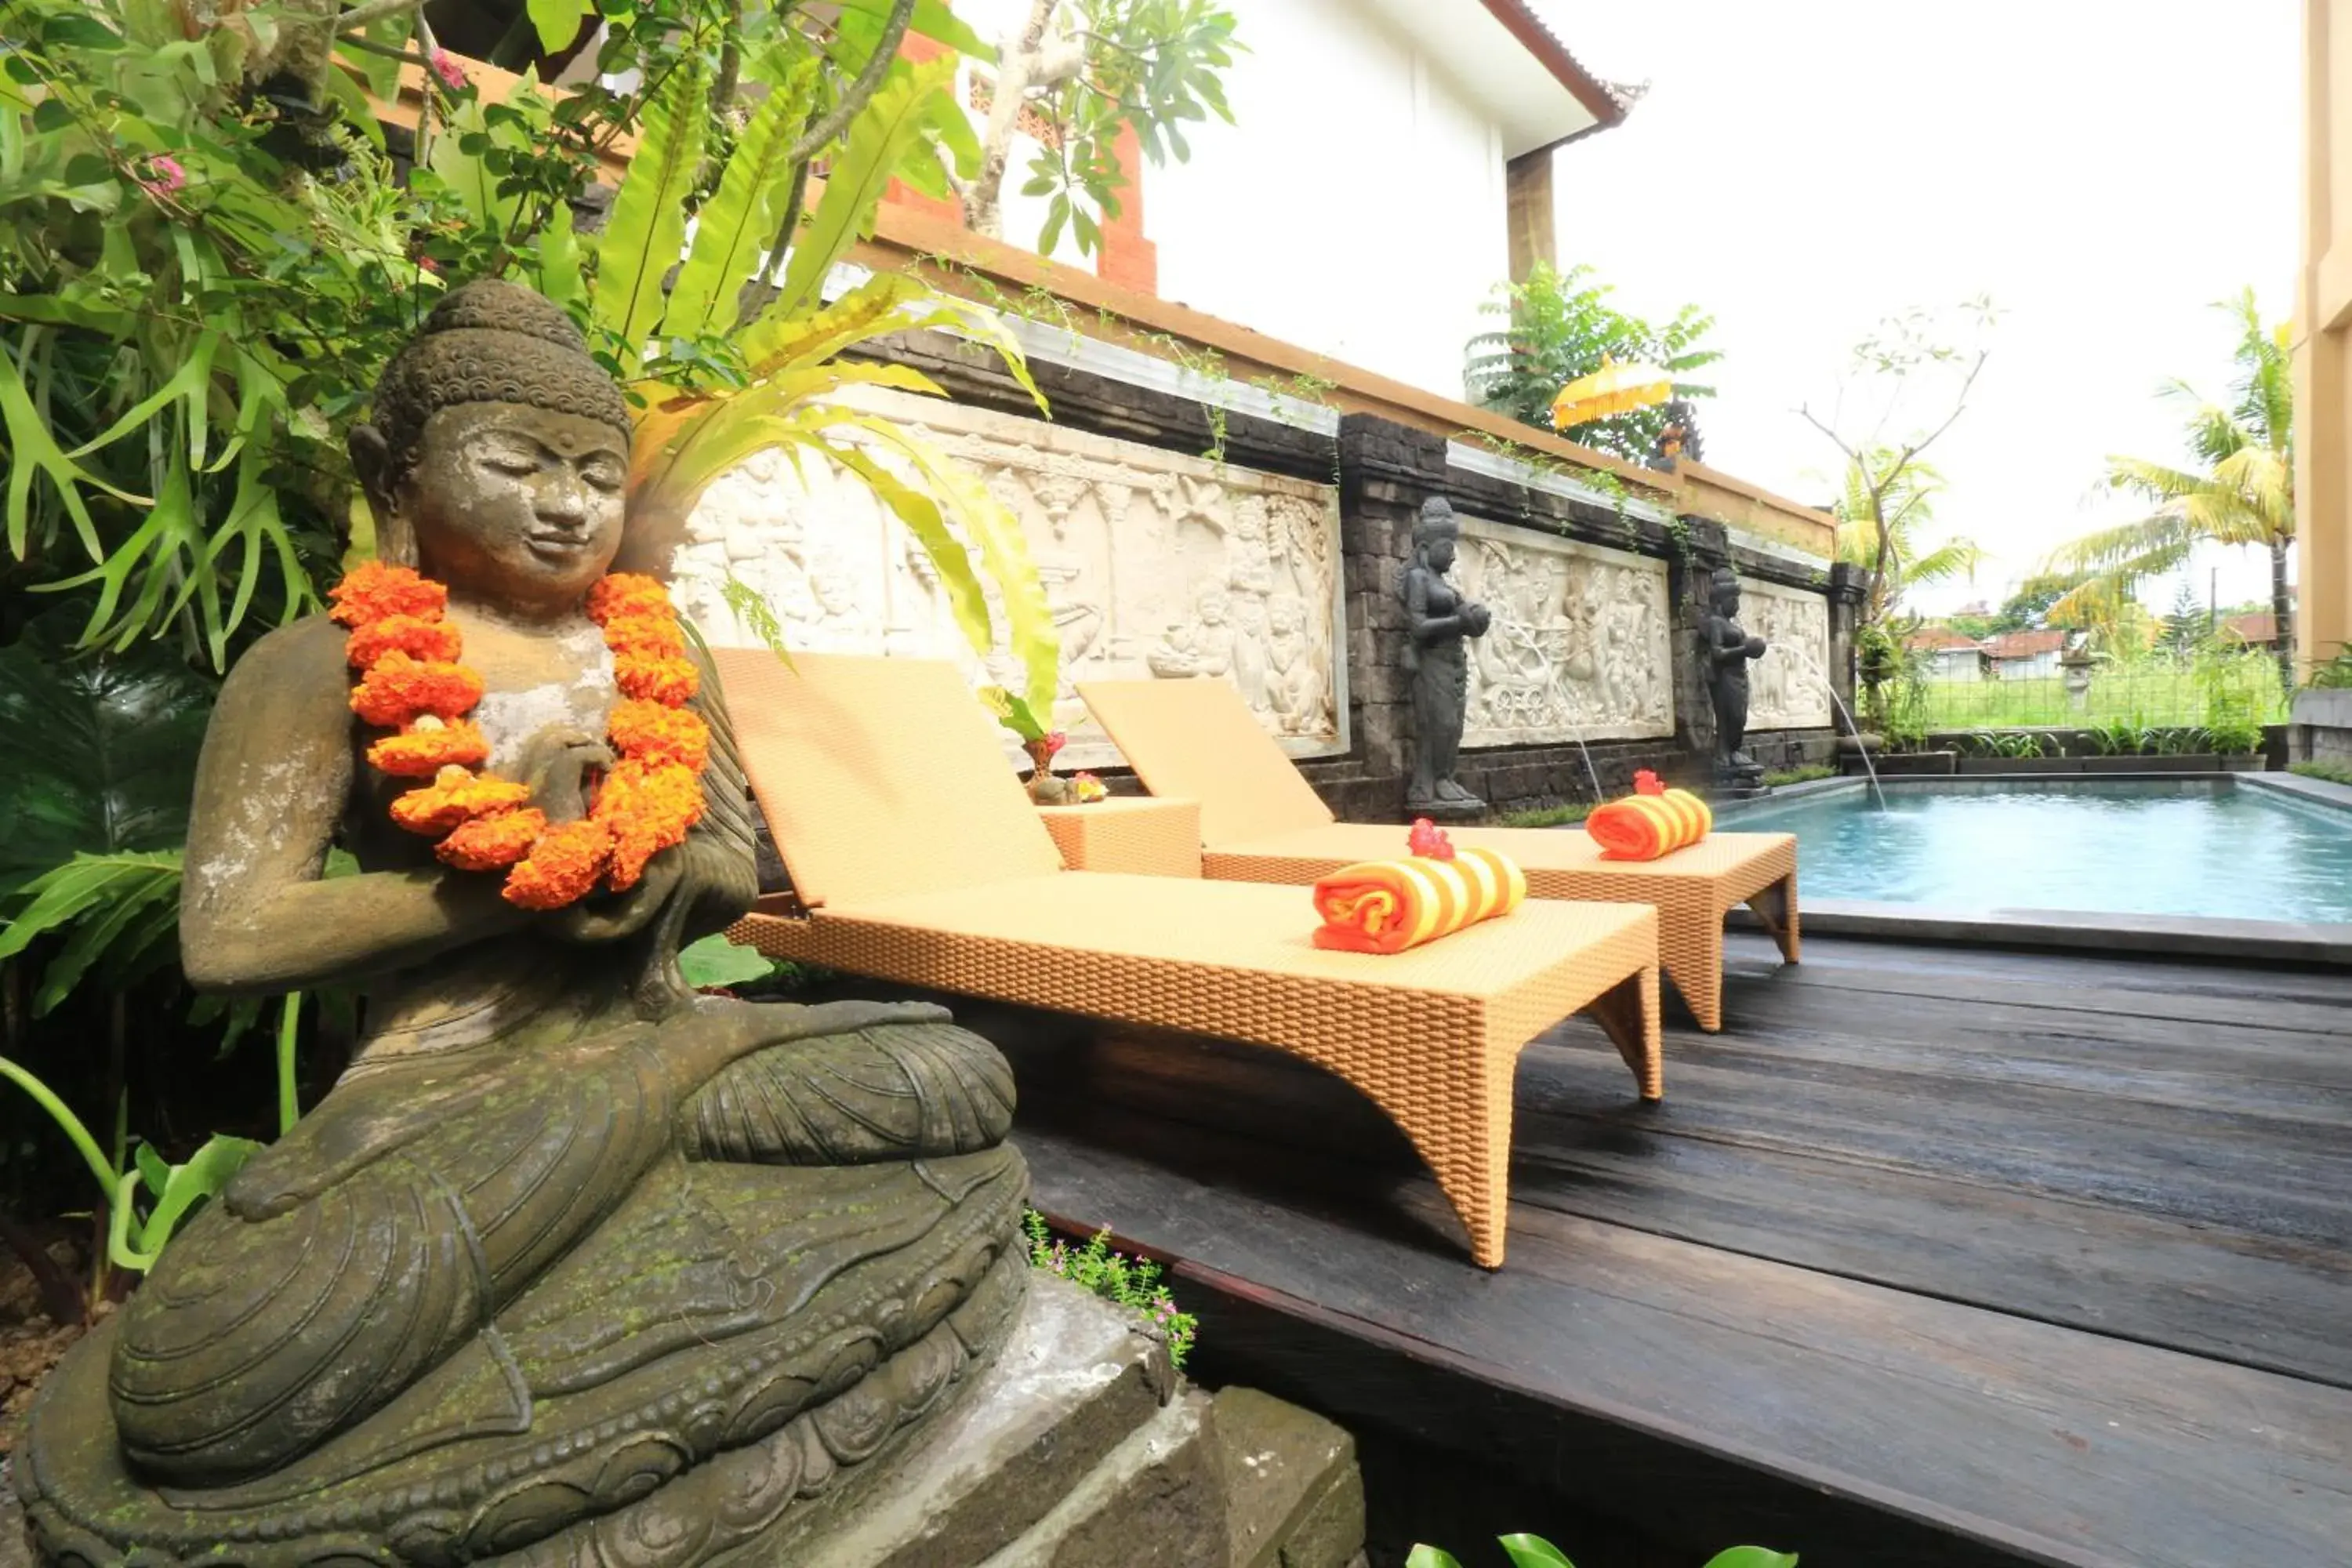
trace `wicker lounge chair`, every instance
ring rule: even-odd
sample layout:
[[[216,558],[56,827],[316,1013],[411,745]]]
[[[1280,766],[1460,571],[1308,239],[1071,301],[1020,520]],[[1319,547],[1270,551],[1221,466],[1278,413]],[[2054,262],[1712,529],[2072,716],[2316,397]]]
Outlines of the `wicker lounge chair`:
[[[1068,871],[1000,747],[998,731],[951,665],[926,660],[797,655],[790,669],[765,651],[719,650],[717,657],[746,769],[794,887],[789,898],[770,898],[730,934],[766,953],[928,987],[1280,1048],[1324,1067],[1367,1094],[1413,1142],[1467,1227],[1477,1263],[1497,1268],[1503,1259],[1514,1071],[1518,1050],[1540,1030],[1579,1010],[1591,1013],[1619,1047],[1647,1100],[1662,1095],[1655,913],[1623,904],[1536,904],[1405,953],[1380,957],[1316,949],[1312,905],[1298,889],[1158,876]]]
[[[1081,682],[1079,696],[1152,793],[1197,800],[1204,845],[1203,873],[1213,879],[1307,884],[1348,863],[1391,852],[1396,827],[1339,823],[1228,682],[1212,679]],[[1649,903],[1660,912],[1662,963],[1704,1030],[1720,1030],[1724,916],[1744,901],[1753,909],[1790,963],[1800,959],[1795,840],[1791,835],[1722,833],[1652,862],[1608,862],[1584,832],[1498,828],[1449,828],[1455,843],[1485,846],[1508,855],[1525,868],[1534,899]]]

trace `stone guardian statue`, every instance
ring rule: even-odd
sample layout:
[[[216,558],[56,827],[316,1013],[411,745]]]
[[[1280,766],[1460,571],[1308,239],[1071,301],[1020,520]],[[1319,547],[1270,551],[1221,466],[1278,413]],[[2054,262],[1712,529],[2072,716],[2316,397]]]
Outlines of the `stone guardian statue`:
[[[386,812],[405,782],[378,770],[353,710],[351,637],[315,616],[264,637],[229,675],[204,746],[185,860],[184,967],[203,990],[256,995],[351,983],[365,991],[363,1043],[334,1089],[176,1237],[129,1304],[78,1344],[41,1390],[14,1476],[43,1554],[78,1566],[215,1562],[266,1568],[372,1563],[700,1563],[872,1466],[942,1404],[1007,1330],[1027,1277],[1017,1233],[1027,1182],[1007,1134],[1013,1087],[996,1051],[929,1005],[753,1004],[695,994],[678,973],[678,945],[729,925],[755,898],[752,819],[712,669],[685,703],[709,728],[700,822],[648,861],[635,886],[541,911],[506,900],[497,875],[447,866]],[[524,785],[551,825],[577,821],[614,761],[614,655],[583,606],[622,546],[631,422],[625,399],[562,310],[523,289],[479,282],[450,293],[389,365],[352,447],[385,557],[445,587],[496,777]],[[331,846],[357,858],[357,875],[322,876]]]
[[[1465,717],[1468,668],[1465,639],[1484,637],[1492,620],[1486,606],[1464,600],[1446,576],[1455,557],[1461,530],[1449,503],[1440,496],[1424,501],[1411,532],[1415,554],[1402,579],[1407,633],[1401,661],[1410,679],[1413,728],[1412,762],[1404,803],[1409,815],[1470,816],[1484,810],[1484,804],[1454,778]]]
[[[1768,646],[1762,637],[1747,634],[1738,623],[1740,595],[1737,575],[1727,567],[1717,567],[1712,572],[1709,607],[1701,627],[1703,665],[1708,682],[1716,722],[1716,773],[1718,783],[1738,793],[1759,790],[1763,769],[1743,752],[1749,704],[1749,664],[1764,656]]]

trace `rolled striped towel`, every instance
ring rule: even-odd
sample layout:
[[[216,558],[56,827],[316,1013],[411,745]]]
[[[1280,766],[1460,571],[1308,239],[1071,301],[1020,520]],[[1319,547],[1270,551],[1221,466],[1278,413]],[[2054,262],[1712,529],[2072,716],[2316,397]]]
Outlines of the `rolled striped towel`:
[[[1473,847],[1454,850],[1450,859],[1420,856],[1351,865],[1317,880],[1312,901],[1324,922],[1313,934],[1318,948],[1375,953],[1401,952],[1516,909],[1528,894],[1525,875],[1517,863],[1491,850]]]
[[[1665,787],[1654,773],[1643,769],[1635,774],[1635,795],[1599,806],[1586,817],[1586,830],[1601,847],[1603,858],[1620,860],[1651,860],[1701,841],[1712,828],[1712,813],[1704,800],[1689,791]]]

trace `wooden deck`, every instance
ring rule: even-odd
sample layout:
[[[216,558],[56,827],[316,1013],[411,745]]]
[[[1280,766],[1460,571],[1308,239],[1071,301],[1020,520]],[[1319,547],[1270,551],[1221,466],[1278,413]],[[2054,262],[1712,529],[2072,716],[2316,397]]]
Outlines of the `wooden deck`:
[[[1780,970],[1763,940],[1735,936],[1725,1035],[1700,1036],[1669,1005],[1666,1105],[1645,1112],[1598,1028],[1573,1021],[1528,1048],[1520,1068],[1508,1264],[1492,1276],[1470,1267],[1457,1224],[1398,1136],[1337,1081],[1266,1052],[1192,1041],[1093,1041],[1036,1026],[999,1030],[1024,1081],[1020,1128],[1042,1209],[1175,1260],[1179,1295],[1203,1318],[1204,1366],[1292,1394],[1371,1432],[1458,1454],[1590,1510],[1708,1549],[1746,1540],[1801,1552],[1806,1565],[1993,1563],[2232,1568],[2352,1563],[2352,976],[1811,941],[1802,969]],[[1486,1535],[1538,1522],[1495,1517]]]

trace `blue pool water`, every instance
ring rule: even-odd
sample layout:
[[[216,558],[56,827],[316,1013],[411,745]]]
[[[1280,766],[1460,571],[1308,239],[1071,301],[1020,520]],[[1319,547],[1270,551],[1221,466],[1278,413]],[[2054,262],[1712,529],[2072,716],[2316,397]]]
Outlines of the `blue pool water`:
[[[2177,782],[1941,781],[1889,787],[1884,812],[1860,788],[1727,811],[1719,824],[1726,830],[1792,832],[1798,836],[1801,891],[1806,898],[1864,900],[1965,910],[2030,909],[2303,921],[2352,921],[2352,812],[2220,778]]]

